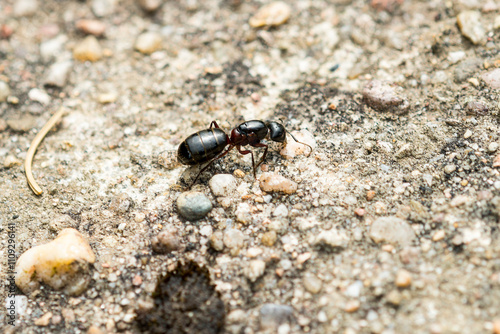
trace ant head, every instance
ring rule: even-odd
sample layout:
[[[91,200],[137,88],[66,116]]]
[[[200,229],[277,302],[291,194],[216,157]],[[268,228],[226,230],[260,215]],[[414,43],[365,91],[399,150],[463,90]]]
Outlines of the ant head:
[[[270,139],[276,142],[282,142],[280,143],[286,142],[286,131],[283,125],[279,123],[273,121],[269,121],[266,125],[268,127],[270,135]]]

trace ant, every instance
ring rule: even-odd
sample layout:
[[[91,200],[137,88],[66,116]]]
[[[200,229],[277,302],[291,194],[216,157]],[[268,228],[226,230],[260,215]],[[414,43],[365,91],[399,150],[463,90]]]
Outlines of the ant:
[[[196,165],[208,162],[206,166],[202,168],[190,186],[194,185],[199,177],[212,163],[228,154],[232,149],[236,147],[239,153],[243,155],[251,154],[254,178],[256,178],[256,170],[266,158],[269,146],[261,142],[269,135],[269,138],[275,142],[286,143],[286,131],[283,125],[274,121],[264,122],[260,120],[253,120],[242,123],[232,130],[229,137],[219,126],[216,121],[212,121],[209,128],[192,134],[181,143],[178,149],[177,156],[179,162],[185,165]],[[254,147],[264,147],[265,149],[261,159],[256,166],[252,151],[248,150],[242,150],[241,146],[247,145]],[[288,132],[295,141],[309,147],[312,153],[312,147],[305,143],[298,141],[292,134]],[[228,145],[227,151],[223,152]]]

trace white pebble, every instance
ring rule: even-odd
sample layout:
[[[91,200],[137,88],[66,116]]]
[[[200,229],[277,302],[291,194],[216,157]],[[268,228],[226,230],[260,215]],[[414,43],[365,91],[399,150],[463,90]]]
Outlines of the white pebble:
[[[68,78],[69,72],[73,65],[73,61],[63,61],[54,64],[48,69],[45,80],[45,84],[60,87],[64,87]]]
[[[307,156],[311,154],[311,148],[303,144],[297,142],[292,138],[289,137],[286,144],[280,152],[281,155],[286,159],[292,159],[298,155],[307,155]],[[291,133],[298,141],[302,142],[311,146],[313,151],[316,147],[316,141],[312,133],[307,130],[303,130],[299,131],[295,131]]]
[[[162,42],[162,37],[158,33],[152,32],[145,32],[138,36],[134,46],[136,50],[144,54],[150,54],[160,49]]]
[[[230,174],[216,174],[210,179],[209,184],[210,188],[215,196],[221,196],[225,197],[233,195],[237,193],[237,184],[236,180],[234,176]]]
[[[258,11],[254,16],[250,18],[249,23],[251,27],[256,28],[264,26],[276,26],[280,25],[284,23],[289,19],[291,12],[290,6],[285,3],[280,1],[276,1],[261,7]]]
[[[252,282],[254,282],[260,277],[264,274],[266,266],[265,262],[261,260],[252,260],[247,267],[244,268],[244,273],[247,278]]]
[[[41,103],[42,105],[46,105],[50,103],[51,99],[51,98],[44,90],[36,88],[34,88],[29,91],[28,96],[31,100]]]
[[[0,102],[6,101],[11,92],[9,87],[8,84],[3,81],[0,81]]]
[[[77,295],[83,292],[90,281],[90,265],[95,262],[95,256],[89,244],[77,230],[68,228],[61,231],[57,238],[46,244],[34,247],[22,254],[17,261],[15,270],[16,272],[16,284],[25,294],[29,294],[39,288],[41,282],[57,290],[62,290],[66,293],[72,295]]]

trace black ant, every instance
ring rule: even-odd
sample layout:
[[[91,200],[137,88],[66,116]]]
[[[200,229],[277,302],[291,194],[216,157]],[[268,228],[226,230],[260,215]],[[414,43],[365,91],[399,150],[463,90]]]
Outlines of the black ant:
[[[269,138],[275,142],[286,143],[286,131],[283,125],[273,121],[265,122],[258,120],[253,120],[242,123],[231,131],[230,137],[219,127],[216,121],[211,122],[209,129],[202,130],[191,135],[182,142],[178,148],[177,157],[179,162],[185,165],[196,165],[208,162],[206,166],[202,168],[190,186],[194,184],[202,173],[216,160],[221,158],[230,152],[233,148],[237,148],[239,153],[245,155],[251,153],[254,177],[256,178],[256,170],[266,158],[268,150],[268,145],[261,143],[269,133]],[[265,147],[264,154],[256,166],[252,151],[248,150],[242,150],[241,146],[249,145],[253,147]],[[313,151],[311,146],[305,143],[298,141],[292,134],[288,132],[293,139],[297,142],[307,146]],[[228,145],[227,151],[223,152]]]

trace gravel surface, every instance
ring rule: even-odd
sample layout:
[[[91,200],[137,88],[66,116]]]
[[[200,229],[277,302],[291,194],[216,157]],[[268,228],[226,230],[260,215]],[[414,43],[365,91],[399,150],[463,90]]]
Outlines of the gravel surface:
[[[333,0],[329,1],[157,0],[1,0],[0,7],[0,210],[1,302],[15,305],[16,320],[10,324],[9,311],[0,313],[0,326],[7,333],[384,333],[500,333],[500,3],[490,0]],[[95,255],[95,263],[81,267],[90,284],[80,296],[69,295],[43,284],[27,296],[13,287],[8,245],[14,244],[17,256],[36,246],[51,242],[64,228],[74,228],[86,239]],[[294,136],[314,148],[312,152],[288,136],[289,147],[268,140],[269,153],[254,179],[251,156],[232,151],[206,170],[191,189],[187,188],[201,168],[183,166],[176,162],[177,147],[191,134],[208,128],[214,119],[226,133],[246,120],[278,120]],[[62,105],[67,112],[60,124],[43,139],[33,162],[33,174],[45,192],[36,197],[27,185],[22,162],[35,135]],[[264,150],[255,148],[257,162]]]

